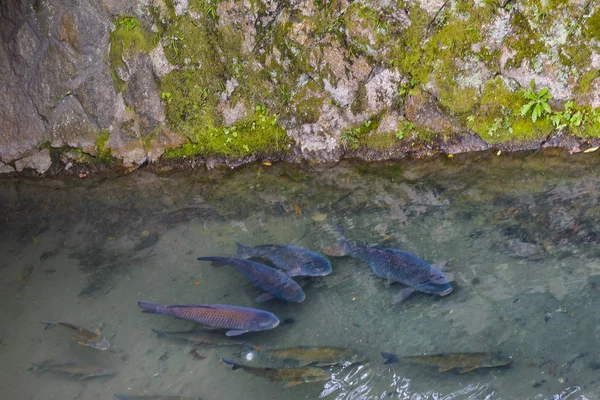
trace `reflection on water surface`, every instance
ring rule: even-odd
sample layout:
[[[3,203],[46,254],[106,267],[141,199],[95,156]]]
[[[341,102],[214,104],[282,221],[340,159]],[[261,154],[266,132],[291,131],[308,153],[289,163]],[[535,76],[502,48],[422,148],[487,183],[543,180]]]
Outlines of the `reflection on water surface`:
[[[599,399],[600,285],[600,218],[598,161],[593,154],[567,158],[529,154],[510,158],[488,155],[368,165],[346,162],[335,166],[251,165],[235,171],[187,172],[157,175],[143,170],[126,176],[83,179],[1,180],[0,239],[0,386],[8,399],[109,399],[115,393],[134,395],[177,395],[215,399],[251,398],[256,399]],[[254,302],[261,291],[231,267],[216,268],[196,260],[200,256],[229,256],[236,253],[234,238],[245,244],[290,244],[320,252],[338,239],[336,224],[343,224],[347,238],[359,243],[407,250],[432,263],[448,260],[447,273],[454,278],[454,291],[445,298],[416,292],[401,304],[393,305],[390,297],[403,286],[376,278],[367,264],[355,258],[331,258],[334,273],[323,277],[297,278],[307,297],[302,303]],[[191,322],[164,316],[141,314],[137,300],[168,304],[231,304],[268,310],[282,319],[296,320],[271,330],[240,336],[260,350],[245,345],[197,348],[190,341],[158,337],[152,330],[185,331],[195,327]],[[300,345],[348,347],[368,357],[368,363],[322,367],[332,375],[328,380],[289,388],[222,363],[223,356],[254,367],[275,366],[261,351]],[[497,351],[513,356],[511,368],[481,368],[468,373],[441,372],[435,367],[405,362],[383,365],[382,351],[406,356],[425,353]],[[97,365],[116,370],[117,374],[80,380],[53,371],[34,375],[30,365],[47,360]],[[63,328],[45,330],[40,320],[66,321],[102,333],[112,344],[105,352],[80,345]]]

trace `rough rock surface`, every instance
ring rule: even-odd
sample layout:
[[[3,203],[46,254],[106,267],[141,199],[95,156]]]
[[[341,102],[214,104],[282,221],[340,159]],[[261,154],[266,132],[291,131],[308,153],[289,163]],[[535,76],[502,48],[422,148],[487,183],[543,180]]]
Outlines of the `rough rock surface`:
[[[25,169],[32,169],[36,171],[41,174],[45,173],[50,167],[52,163],[49,151],[48,149],[44,149],[31,155],[18,160],[15,163],[16,171],[19,172],[23,171]]]
[[[440,110],[434,97],[430,94],[426,92],[417,91],[408,96],[406,103],[406,118],[418,127],[424,128],[432,132],[437,133],[446,134],[458,131],[460,128],[452,122],[450,118]]]
[[[460,3],[441,0],[378,1],[292,2],[277,0],[242,1],[86,0],[4,0],[0,6],[0,172],[32,168],[39,172],[48,170],[49,146],[65,153],[77,149],[91,157],[116,159],[122,166],[134,167],[161,159],[165,152],[172,157],[200,157],[206,165],[235,165],[260,158],[335,161],[347,155],[376,159],[414,153],[416,147],[426,149],[426,153],[476,151],[497,148],[573,147],[584,141],[593,142],[600,134],[600,3],[581,0],[568,2],[544,2],[525,0],[518,2],[469,0]],[[546,87],[553,97],[547,101],[551,111],[533,119],[530,111],[521,115],[531,81],[534,96]],[[570,118],[579,111],[580,124]]]

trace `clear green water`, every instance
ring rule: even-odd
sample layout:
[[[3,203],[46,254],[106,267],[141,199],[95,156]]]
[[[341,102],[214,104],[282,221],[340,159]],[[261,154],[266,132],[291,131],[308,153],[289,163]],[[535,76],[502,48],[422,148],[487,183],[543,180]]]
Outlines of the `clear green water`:
[[[596,154],[565,158],[529,154],[515,157],[483,156],[369,165],[346,162],[335,166],[253,165],[235,171],[191,172],[156,175],[142,170],[127,176],[82,179],[0,180],[0,385],[3,399],[111,399],[113,393],[186,395],[210,399],[600,399],[600,278],[599,221],[600,163]],[[259,291],[232,268],[215,268],[195,260],[199,256],[234,254],[233,237],[248,244],[291,244],[321,251],[336,240],[335,225],[344,225],[348,239],[411,251],[430,262],[449,260],[448,268],[455,278],[455,291],[443,298],[417,293],[400,305],[391,304],[391,295],[402,285],[385,285],[360,259],[332,258],[334,273],[305,283],[306,300],[302,304],[254,303]],[[190,354],[191,344],[156,338],[150,329],[187,330],[195,324],[164,316],[142,314],[136,304],[139,299],[166,304],[226,303],[265,309],[297,322],[269,331],[245,335],[243,339],[266,348],[306,345],[352,347],[368,356],[368,364],[329,368],[331,380],[286,389],[263,378],[228,368],[219,358],[233,356],[245,348],[204,348],[197,351],[207,359],[197,360]],[[512,368],[482,369],[465,374],[438,372],[436,368],[405,363],[383,365],[380,351],[408,355],[443,352],[500,351],[514,358]],[[37,375],[28,370],[32,363],[49,359],[96,364],[117,369],[117,375],[83,380],[49,372]],[[104,352],[78,345],[60,328],[45,331],[39,320],[68,321],[92,329],[100,328],[113,346]],[[260,366],[260,356],[247,363]]]

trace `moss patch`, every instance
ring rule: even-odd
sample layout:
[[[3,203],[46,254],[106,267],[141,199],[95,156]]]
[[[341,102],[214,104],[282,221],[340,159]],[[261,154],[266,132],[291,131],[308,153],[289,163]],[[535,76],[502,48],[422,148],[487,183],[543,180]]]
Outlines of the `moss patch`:
[[[540,118],[534,124],[529,117],[521,117],[520,108],[525,102],[522,91],[511,91],[505,84],[502,78],[499,77],[486,83],[483,89],[480,103],[474,115],[468,118],[469,127],[481,137],[486,142],[494,143],[516,139],[523,140],[539,139],[548,135],[553,129],[552,121],[548,118]]]
[[[109,58],[111,69],[111,75],[117,91],[122,92],[126,86],[126,82],[120,79],[117,70],[125,65],[124,60],[134,58],[137,52],[142,51],[148,53],[158,44],[158,36],[141,26],[137,18],[130,16],[122,16],[111,24],[111,30],[109,38],[110,44]]]

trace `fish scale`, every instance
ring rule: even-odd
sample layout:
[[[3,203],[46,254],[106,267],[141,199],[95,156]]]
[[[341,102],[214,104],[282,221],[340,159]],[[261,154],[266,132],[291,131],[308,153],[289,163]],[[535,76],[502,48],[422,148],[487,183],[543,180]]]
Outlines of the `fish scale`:
[[[279,319],[273,314],[266,311],[237,306],[213,304],[187,305],[176,305],[168,306],[141,301],[137,304],[148,313],[154,313],[172,316],[193,321],[208,327],[232,329],[226,333],[229,336],[235,336],[250,331],[259,331],[274,328],[279,325]]]
[[[348,242],[344,236],[341,226],[337,226],[342,240],[330,247],[331,254],[338,255],[347,255],[361,259],[367,263],[376,275],[389,280],[400,282],[411,287],[403,290],[404,294],[400,297],[400,301],[416,290],[423,292],[444,296],[451,293],[453,289],[444,273],[437,267],[430,264],[413,254],[397,249],[358,245]]]
[[[265,245],[249,247],[237,242],[237,257],[243,258],[252,257],[256,257],[265,258],[269,260],[278,268],[286,272],[287,276],[322,276],[327,275],[332,272],[332,267],[330,262],[324,257],[314,252],[300,247],[276,245]]]
[[[355,363],[364,361],[365,358],[357,353],[352,349],[332,347],[317,347],[299,346],[301,347],[278,349],[268,350],[265,352],[272,356],[285,359],[292,359],[300,362],[306,365],[314,362],[323,365],[331,365],[348,362]]]
[[[198,261],[210,261],[217,266],[225,264],[233,267],[243,275],[251,282],[267,293],[258,297],[256,301],[266,301],[274,297],[285,301],[294,302],[301,302],[305,299],[305,295],[300,286],[291,278],[283,272],[254,261],[233,257],[199,257]]]
[[[234,370],[237,369],[242,369],[249,373],[269,378],[272,382],[279,382],[286,381],[290,383],[290,386],[304,382],[313,382],[325,380],[330,377],[330,373],[318,368],[264,368],[252,367],[236,363],[232,360],[224,358],[222,360],[227,364],[232,365]]]

